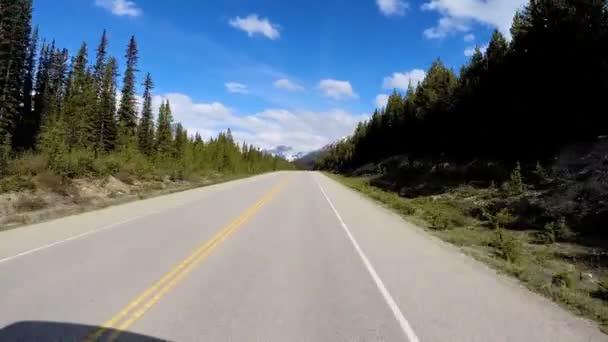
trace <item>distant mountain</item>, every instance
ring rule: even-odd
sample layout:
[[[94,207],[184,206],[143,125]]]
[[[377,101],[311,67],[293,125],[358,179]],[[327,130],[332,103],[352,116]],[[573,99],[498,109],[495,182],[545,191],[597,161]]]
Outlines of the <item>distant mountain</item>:
[[[289,152],[293,151],[293,147],[284,145],[279,145],[274,148],[270,149],[267,149],[262,152],[269,154],[270,154],[274,156],[279,156],[284,158],[288,160],[293,160],[293,157]]]
[[[304,169],[313,169],[316,161],[321,158],[325,156],[336,144],[345,140],[350,136],[346,136],[344,137],[324,146],[317,150],[306,153],[299,153],[295,154],[293,160],[295,164]]]

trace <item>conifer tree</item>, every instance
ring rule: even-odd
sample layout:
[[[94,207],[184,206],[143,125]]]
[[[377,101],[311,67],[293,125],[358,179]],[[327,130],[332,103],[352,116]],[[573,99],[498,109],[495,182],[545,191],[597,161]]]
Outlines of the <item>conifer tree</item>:
[[[91,144],[94,140],[93,136],[97,97],[94,81],[94,76],[89,72],[88,68],[87,45],[83,43],[74,61],[70,75],[68,94],[65,105],[63,118],[67,135],[67,144],[69,149],[76,148],[85,148]]]
[[[101,88],[101,92],[99,96],[99,103],[97,110],[96,120],[94,125],[95,129],[94,135],[96,143],[95,151],[110,151],[115,147],[117,135],[116,110],[116,94],[117,88],[116,79],[118,75],[118,69],[117,60],[111,57],[106,65],[103,67],[104,71]]]
[[[156,136],[156,149],[158,153],[162,156],[168,156],[172,155],[173,149],[173,138],[171,126],[172,124],[172,115],[170,105],[168,101],[162,103],[159,110],[159,114],[157,123]]]
[[[128,144],[134,139],[136,131],[137,121],[137,107],[135,89],[137,67],[138,55],[138,50],[136,41],[134,36],[132,36],[128,45],[127,51],[125,56],[127,63],[123,81],[123,85],[121,93],[120,105],[118,111],[119,144],[123,147]]]
[[[15,148],[19,150],[32,149],[35,145],[38,121],[34,118],[33,107],[34,75],[35,72],[37,48],[39,36],[38,28],[36,28],[32,34],[28,48],[26,62],[24,69],[23,84],[23,103],[21,107],[19,119],[16,123],[15,135],[13,138],[13,144]]]
[[[153,150],[154,138],[154,127],[152,109],[152,96],[153,82],[150,74],[148,73],[143,84],[144,88],[141,120],[138,127],[138,143],[141,152],[147,155],[151,154]]]
[[[16,125],[19,120],[20,110],[24,100],[23,88],[29,47],[30,43],[32,8],[32,0],[0,0],[0,121],[0,159],[7,157],[11,152]]]

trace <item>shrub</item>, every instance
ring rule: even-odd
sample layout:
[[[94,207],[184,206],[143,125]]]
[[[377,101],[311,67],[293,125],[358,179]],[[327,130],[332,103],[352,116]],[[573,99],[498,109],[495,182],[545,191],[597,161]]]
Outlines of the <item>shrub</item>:
[[[507,227],[514,222],[514,218],[506,207],[500,210],[495,214],[493,214],[485,208],[482,208],[482,215],[485,219],[489,221],[490,224],[493,229],[499,229]]]
[[[540,242],[547,243],[553,243],[557,241],[563,241],[571,239],[575,235],[567,224],[564,217],[560,217],[557,221],[547,223],[544,227],[543,231],[538,234],[538,238]]]
[[[51,168],[61,175],[72,178],[78,176],[85,176],[93,174],[95,170],[93,166],[94,164],[94,156],[93,152],[86,150],[76,150],[56,155],[55,157],[51,159]]]
[[[547,182],[548,178],[548,174],[544,167],[539,163],[541,162],[537,162],[535,169],[532,173],[532,177],[537,184],[542,184]]]
[[[133,185],[134,183],[133,177],[129,173],[124,171],[121,171],[113,175],[115,178],[128,185]]]
[[[437,230],[447,230],[452,229],[455,227],[449,218],[443,215],[439,214],[431,214],[428,219],[430,224],[430,228]]]
[[[9,192],[17,192],[31,190],[35,189],[35,184],[32,182],[31,177],[24,175],[17,175],[15,176],[11,176],[3,178],[0,178],[0,193]]]
[[[66,185],[63,178],[55,173],[51,170],[46,170],[36,176],[34,180],[39,187],[43,189],[49,190],[54,192],[62,194],[65,192],[64,186]]]
[[[25,154],[19,158],[11,161],[9,168],[11,173],[17,175],[36,175],[43,172],[49,168],[49,161],[47,156],[40,154],[35,155],[31,154]]]
[[[521,258],[522,250],[522,245],[521,241],[511,234],[507,233],[504,229],[497,229],[494,235],[489,244],[489,245],[497,250],[499,256],[503,259],[510,262],[517,262]]]
[[[524,192],[525,188],[521,170],[521,166],[518,161],[510,176],[510,180],[504,184],[503,188],[503,192],[507,195],[514,196],[520,195]]]
[[[567,272],[561,272],[554,275],[553,274],[552,280],[552,284],[555,286],[563,288],[571,288],[573,285],[573,281],[574,283],[572,276]]]
[[[605,301],[608,301],[608,278],[607,280],[606,278],[599,281],[597,290],[593,292],[593,296],[597,298],[601,299]]]
[[[27,195],[25,194],[18,197],[14,204],[15,209],[18,211],[33,211],[43,209],[47,204],[43,199],[37,196]]]

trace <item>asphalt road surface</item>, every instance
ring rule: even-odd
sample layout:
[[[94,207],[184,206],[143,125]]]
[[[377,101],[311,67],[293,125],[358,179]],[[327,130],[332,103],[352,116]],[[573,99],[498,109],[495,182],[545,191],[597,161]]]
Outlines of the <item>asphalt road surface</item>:
[[[0,233],[0,341],[164,341],[536,341],[608,341],[593,324],[575,316],[477,262],[347,188],[317,172],[278,172],[114,207]]]

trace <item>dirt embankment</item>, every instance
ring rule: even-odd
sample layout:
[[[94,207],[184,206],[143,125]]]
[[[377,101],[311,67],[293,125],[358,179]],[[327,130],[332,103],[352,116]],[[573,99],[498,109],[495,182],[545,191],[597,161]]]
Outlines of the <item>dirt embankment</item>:
[[[23,225],[72,214],[104,207],[129,201],[187,189],[213,183],[222,179],[218,177],[206,179],[195,183],[186,181],[174,181],[167,177],[162,180],[139,181],[126,177],[119,178],[112,176],[100,178],[65,179],[49,172],[40,174],[32,179],[28,184],[23,185],[23,190],[0,193],[0,230],[10,229]]]

